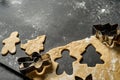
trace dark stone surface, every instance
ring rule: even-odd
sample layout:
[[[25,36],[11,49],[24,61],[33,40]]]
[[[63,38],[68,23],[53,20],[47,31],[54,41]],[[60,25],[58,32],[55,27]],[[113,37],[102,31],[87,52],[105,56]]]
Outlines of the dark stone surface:
[[[75,40],[78,40],[91,36],[92,25],[99,24],[112,23],[110,24],[120,23],[120,1],[118,0],[0,0],[0,50],[2,47],[2,40],[9,36],[10,33],[14,31],[18,31],[20,35],[21,43],[25,43],[28,39],[32,39],[40,35],[45,34],[47,37],[45,44],[45,51],[43,52],[46,52],[52,48],[63,45]],[[18,69],[18,65],[17,60],[19,57],[26,56],[26,54],[20,48],[18,44],[17,46],[17,50],[16,55],[12,55],[8,54],[8,55],[4,57],[0,55],[0,62],[17,71],[19,71]],[[7,80],[7,79],[11,80],[15,79],[16,80],[22,80],[22,78],[20,78],[10,72],[2,67],[0,69],[0,80]]]

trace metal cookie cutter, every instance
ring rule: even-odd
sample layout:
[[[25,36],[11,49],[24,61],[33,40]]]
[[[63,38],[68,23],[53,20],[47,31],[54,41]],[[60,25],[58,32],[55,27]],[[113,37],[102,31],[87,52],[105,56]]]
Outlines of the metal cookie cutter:
[[[101,25],[102,24],[97,25],[93,25],[93,34],[95,34],[96,38],[97,38],[108,47],[110,47],[111,48],[120,46],[120,30],[118,30],[118,24],[111,25],[108,23],[109,24]]]
[[[51,69],[52,63],[50,57],[50,55],[48,54],[38,55],[40,54],[34,54],[33,53],[32,58],[28,57],[22,57],[18,59],[18,62],[20,66],[19,67],[20,72],[25,75],[31,79],[35,80],[37,80],[33,78],[37,78],[36,77],[40,79],[40,78],[44,76],[44,74],[50,71],[51,70],[53,69]],[[42,78],[41,80],[43,80]]]

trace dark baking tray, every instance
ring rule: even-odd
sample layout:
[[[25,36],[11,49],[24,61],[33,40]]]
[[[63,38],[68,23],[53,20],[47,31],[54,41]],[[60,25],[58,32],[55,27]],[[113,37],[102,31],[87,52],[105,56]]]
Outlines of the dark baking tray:
[[[71,42],[72,41],[83,39],[92,35],[92,25],[96,24],[100,24],[111,23],[111,24],[120,23],[120,1],[118,0],[0,0],[0,49],[3,47],[2,42],[2,40],[8,37],[10,33],[14,31],[18,31],[20,35],[19,36],[21,40],[21,43],[25,43],[27,40],[32,39],[38,36],[43,34],[47,36],[45,43],[45,50],[41,53],[44,53],[51,49],[55,47],[64,45]],[[9,55],[5,56],[0,55],[0,80],[7,80],[7,79],[11,80],[15,79],[16,80],[21,80],[24,78],[20,73],[18,67],[17,59],[20,57],[27,56],[24,51],[20,49],[20,44],[18,44],[17,47],[17,51],[15,55],[7,54]],[[96,58],[95,57],[93,61],[88,61],[89,65],[94,65],[94,62],[98,61],[100,59]],[[92,56],[88,55],[86,56],[85,56],[88,60],[96,56]],[[89,53],[93,53],[93,49],[90,49]],[[61,70],[63,69],[62,67]]]

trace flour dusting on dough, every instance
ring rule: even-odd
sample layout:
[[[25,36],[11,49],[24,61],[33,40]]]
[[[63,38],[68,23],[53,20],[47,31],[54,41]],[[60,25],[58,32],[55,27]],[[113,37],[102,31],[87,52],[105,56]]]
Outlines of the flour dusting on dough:
[[[112,58],[111,63],[111,67],[113,71],[115,71],[116,65],[115,65],[118,60],[115,55],[116,53],[114,50],[111,54]]]
[[[110,80],[114,80],[113,74],[111,74],[111,73],[108,69],[108,74],[110,78]]]
[[[88,38],[85,38],[85,40],[88,44],[90,42],[90,38],[86,37]]]

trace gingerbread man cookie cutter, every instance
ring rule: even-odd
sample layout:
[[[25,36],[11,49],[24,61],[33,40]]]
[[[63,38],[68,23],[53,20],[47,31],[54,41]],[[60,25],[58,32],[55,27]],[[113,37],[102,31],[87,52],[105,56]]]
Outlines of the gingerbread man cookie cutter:
[[[9,37],[3,40],[2,42],[4,45],[1,51],[2,55],[7,55],[8,51],[9,52],[12,54],[14,54],[16,51],[15,43],[16,44],[20,42],[20,39],[16,36],[18,36],[18,32],[16,31],[15,31],[11,33]]]
[[[32,58],[28,57],[23,57],[18,59],[18,62],[20,66],[19,68],[20,72],[24,74],[31,79],[36,78],[34,77],[39,76],[40,79],[42,75],[43,77],[45,73],[48,72],[49,69],[52,69],[51,65],[52,67],[52,65],[51,61],[50,56],[51,55],[47,54],[40,55],[36,53],[34,53],[33,55],[32,53]]]

